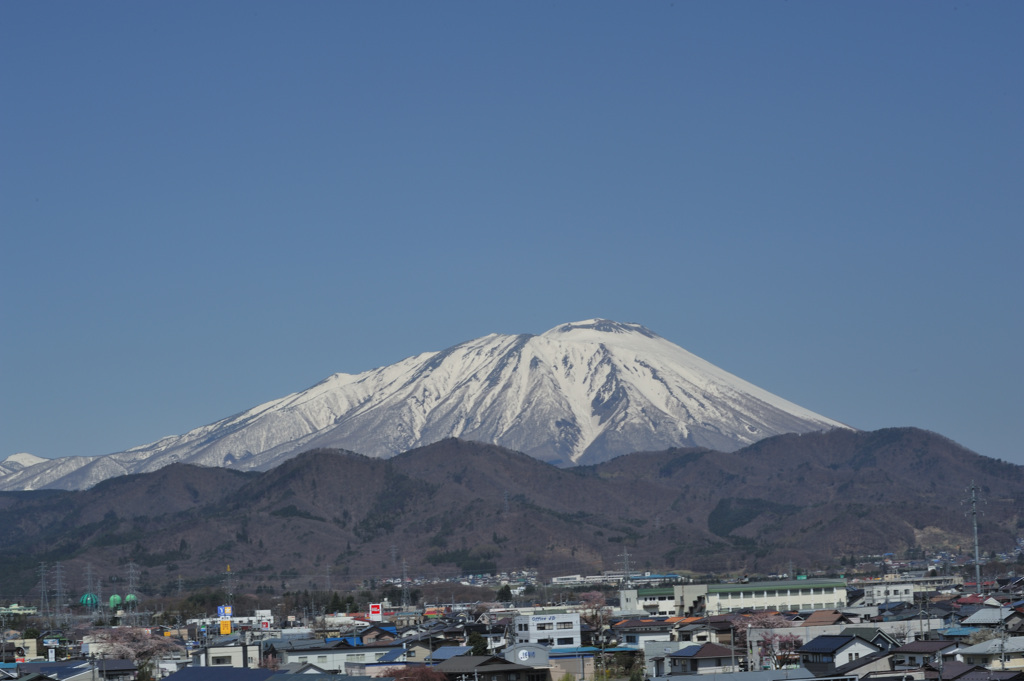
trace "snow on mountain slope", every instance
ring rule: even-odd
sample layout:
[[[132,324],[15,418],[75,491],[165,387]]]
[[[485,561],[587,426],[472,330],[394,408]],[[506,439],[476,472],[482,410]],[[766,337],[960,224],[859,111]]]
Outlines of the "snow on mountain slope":
[[[356,375],[336,374],[312,387],[181,435],[108,456],[44,461],[0,477],[0,489],[64,488],[83,489],[115,475],[151,471],[174,462],[265,470],[307,449],[322,447],[342,448],[376,457],[386,457],[448,437],[491,442],[561,465],[593,463],[634,451],[662,449],[673,446],[700,446],[730,451],[777,433],[814,431],[846,426],[786,401],[720,369],[640,326],[597,319],[559,326],[539,336],[493,334]]]

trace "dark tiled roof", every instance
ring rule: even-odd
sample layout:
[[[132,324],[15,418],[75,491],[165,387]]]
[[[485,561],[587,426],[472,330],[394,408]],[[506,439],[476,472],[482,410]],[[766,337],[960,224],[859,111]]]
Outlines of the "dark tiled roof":
[[[859,675],[853,673],[858,669],[862,667],[867,666],[892,655],[892,651],[878,651],[849,662],[829,672],[829,676],[840,676]]]
[[[508,662],[503,659],[490,656],[469,656],[464,655],[453,657],[438,664],[433,668],[447,674],[467,674],[476,671],[532,671],[532,667],[517,664]]]
[[[917,640],[896,648],[893,652],[900,653],[934,653],[947,648],[956,646],[957,642],[950,640]]]
[[[715,643],[704,643],[706,644],[688,646],[671,654],[667,657],[680,658],[696,658],[698,659],[731,657],[734,652],[730,649]]]
[[[800,653],[833,653],[852,641],[858,637],[853,636],[831,635],[822,635],[813,639],[802,646],[796,651]]]

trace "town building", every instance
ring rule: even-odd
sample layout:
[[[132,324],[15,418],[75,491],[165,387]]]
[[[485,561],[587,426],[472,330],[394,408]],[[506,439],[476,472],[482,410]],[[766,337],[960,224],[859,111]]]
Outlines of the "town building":
[[[517,643],[535,643],[552,646],[581,646],[581,636],[580,617],[578,613],[563,613],[558,614],[524,615],[515,617],[514,621],[515,629],[515,639]]]

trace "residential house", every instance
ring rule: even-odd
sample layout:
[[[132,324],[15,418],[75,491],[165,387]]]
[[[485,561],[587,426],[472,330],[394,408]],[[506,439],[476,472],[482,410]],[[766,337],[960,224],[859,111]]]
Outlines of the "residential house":
[[[684,618],[676,621],[673,627],[672,635],[670,640],[683,642],[698,643],[705,643],[709,642],[722,643],[718,637],[718,630],[712,627],[707,618]]]
[[[805,627],[818,626],[827,626],[841,624],[850,624],[851,622],[848,617],[838,610],[833,609],[829,610],[817,610],[812,612],[802,620],[801,626]]]
[[[898,647],[892,650],[895,656],[894,663],[894,669],[916,669],[930,663],[938,663],[946,653],[952,652],[958,645],[956,641],[948,640],[916,640]]]
[[[877,675],[888,675],[892,673],[894,656],[892,652],[887,650],[881,650],[855,659],[843,665],[838,666],[828,673],[835,677],[856,677],[864,679]]]
[[[1016,630],[1024,619],[1024,615],[1010,607],[1000,607],[985,606],[959,622],[962,626],[995,628],[1003,627],[1009,630]]]
[[[830,674],[836,668],[880,650],[879,647],[857,636],[829,635],[822,635],[809,641],[797,649],[802,666],[808,669],[816,675]]]
[[[547,670],[510,662],[499,657],[489,656],[472,656],[464,655],[453,657],[435,666],[434,669],[445,674],[449,681],[459,681],[463,679],[474,679],[474,681],[550,681]]]
[[[883,651],[892,650],[900,645],[900,641],[897,640],[895,636],[877,627],[845,627],[838,634],[845,636],[857,636],[877,646]]]
[[[630,619],[621,621],[612,625],[613,636],[619,641],[621,646],[638,649],[643,648],[645,643],[659,641],[666,642],[670,641],[674,623],[664,618],[648,618],[646,619]]]
[[[670,665],[668,657],[671,653],[693,645],[690,641],[652,641],[643,643],[643,648],[645,667],[645,678],[651,678],[664,676],[668,674]]]
[[[365,669],[365,664],[377,662],[393,650],[402,650],[402,645],[353,646],[343,641],[326,641],[318,639],[300,639],[269,642],[265,644],[264,651],[266,655],[276,658],[279,665],[294,663],[312,663],[333,673],[348,674],[351,665],[357,665],[359,670]]]
[[[714,674],[738,672],[744,665],[743,655],[735,650],[715,643],[693,644],[666,655],[669,662],[669,675],[692,674]]]
[[[955,653],[956,659],[967,663],[981,665],[990,670],[1024,670],[1024,636],[994,638],[975,645],[958,649]]]
[[[192,652],[192,666],[221,667],[248,668],[256,668],[260,666],[261,658],[261,647],[259,643],[247,643],[238,634],[229,636],[220,637],[204,647]]]

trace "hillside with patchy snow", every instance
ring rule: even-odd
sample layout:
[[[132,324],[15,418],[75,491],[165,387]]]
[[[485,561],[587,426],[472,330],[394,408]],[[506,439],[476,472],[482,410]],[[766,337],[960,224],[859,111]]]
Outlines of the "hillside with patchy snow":
[[[497,444],[560,465],[592,464],[631,452],[692,445],[730,452],[775,434],[817,431],[846,426],[784,400],[718,368],[639,325],[598,320],[560,325],[541,335],[490,335],[356,375],[336,374],[305,390],[178,436],[108,456],[15,462],[0,463],[0,489],[85,489],[105,479],[125,474],[153,471],[175,462],[265,470],[311,448],[341,448],[375,457],[387,457],[449,437]]]

